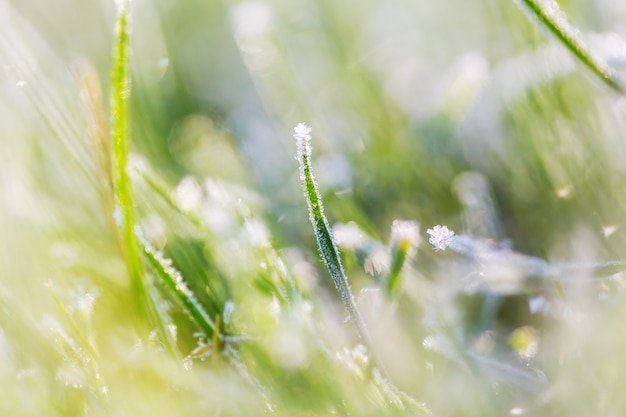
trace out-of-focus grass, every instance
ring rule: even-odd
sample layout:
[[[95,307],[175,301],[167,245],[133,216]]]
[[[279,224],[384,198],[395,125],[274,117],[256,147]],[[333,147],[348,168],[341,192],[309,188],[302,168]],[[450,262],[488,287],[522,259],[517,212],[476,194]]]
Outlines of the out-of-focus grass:
[[[114,2],[59,0],[47,2],[0,0],[0,353],[0,415],[424,415],[572,415],[623,415],[626,409],[622,395],[625,340],[620,329],[626,312],[624,290],[626,182],[626,105],[618,85],[626,63],[626,7],[618,0],[591,2],[529,2],[531,22],[513,1],[380,2],[135,0],[130,4],[129,59],[113,54],[117,11]],[[312,167],[349,283],[371,340],[365,348],[351,324],[319,256],[301,188],[292,129],[303,120],[314,128]],[[458,234],[445,252],[433,252],[423,231],[443,223]],[[130,68],[133,89],[119,89],[125,79],[109,79],[112,70]],[[128,222],[114,220],[117,205]]]

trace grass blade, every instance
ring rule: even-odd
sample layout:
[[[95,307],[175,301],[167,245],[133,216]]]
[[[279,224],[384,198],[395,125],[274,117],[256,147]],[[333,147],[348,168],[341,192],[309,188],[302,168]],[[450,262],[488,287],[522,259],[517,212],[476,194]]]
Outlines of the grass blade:
[[[128,4],[124,2],[119,7],[119,12],[116,30],[116,39],[114,52],[111,91],[111,109],[112,119],[111,134],[114,157],[114,188],[117,208],[120,212],[121,218],[118,222],[121,228],[122,240],[124,245],[127,265],[131,281],[131,287],[138,300],[145,300],[147,296],[147,288],[144,278],[144,274],[134,229],[134,207],[131,180],[128,174],[129,132],[130,71],[129,66],[130,50],[129,15]]]
[[[340,255],[324,212],[321,195],[317,187],[316,181],[311,169],[311,148],[310,144],[311,136],[311,128],[302,122],[294,130],[294,137],[297,142],[297,158],[300,170],[300,177],[308,206],[310,220],[312,224],[321,256],[329,272],[340,295],[341,299],[363,342],[371,347],[369,333],[352,294],[344,269],[341,262]]]
[[[193,293],[187,286],[178,270],[171,266],[171,260],[164,258],[163,255],[150,245],[145,239],[141,238],[140,241],[144,254],[147,260],[162,281],[171,291],[182,305],[188,314],[202,332],[210,339],[215,332],[215,325],[199,302],[198,302]]]
[[[116,208],[122,218],[117,220],[121,231],[121,237],[136,310],[142,316],[148,318],[150,325],[156,326],[160,338],[172,353],[176,352],[175,343],[171,334],[167,329],[166,323],[149,288],[137,237],[135,233],[135,219],[133,193],[131,181],[128,171],[128,164],[130,129],[129,110],[131,86],[130,73],[130,47],[129,6],[128,2],[124,1],[119,4],[113,60],[113,66],[111,88],[111,111],[112,119],[111,134],[114,162],[114,189]]]
[[[393,296],[397,295],[401,287],[402,270],[406,262],[412,258],[421,240],[419,227],[415,222],[403,220],[394,220],[391,229],[391,260],[389,273],[386,282],[386,291],[389,296]]]
[[[294,137],[297,143],[297,159],[299,163],[300,177],[308,206],[310,220],[312,224],[321,256],[332,278],[350,318],[354,323],[359,336],[368,349],[372,353],[373,365],[370,369],[375,380],[379,381],[380,386],[385,388],[386,394],[393,393],[399,402],[399,407],[403,408],[408,404],[417,404],[416,410],[419,415],[431,415],[427,408],[398,389],[389,378],[381,362],[377,357],[372,348],[372,344],[369,332],[356,304],[340,258],[339,252],[330,227],[324,213],[321,195],[311,168],[311,149],[310,142],[312,129],[301,122],[294,130]]]
[[[575,57],[587,67],[606,84],[613,89],[621,93],[626,93],[626,85],[622,79],[615,73],[609,64],[599,57],[588,47],[580,36],[579,31],[568,22],[565,14],[554,0],[515,0],[518,5],[539,21],[541,25],[548,29]]]

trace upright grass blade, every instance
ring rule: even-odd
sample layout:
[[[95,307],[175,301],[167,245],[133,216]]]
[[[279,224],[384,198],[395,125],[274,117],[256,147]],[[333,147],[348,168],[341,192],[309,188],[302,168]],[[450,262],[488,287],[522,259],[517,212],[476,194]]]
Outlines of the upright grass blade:
[[[123,247],[120,235],[117,231],[114,215],[115,205],[112,165],[112,154],[110,134],[106,111],[104,105],[100,80],[95,69],[87,60],[77,60],[72,65],[72,71],[77,82],[83,109],[85,115],[92,148],[97,167],[97,179],[102,207],[107,223],[114,235],[119,249]]]
[[[144,303],[147,298],[147,287],[145,282],[143,268],[134,229],[134,207],[131,181],[128,173],[129,131],[130,72],[129,65],[130,52],[129,15],[129,5],[123,1],[119,6],[119,13],[117,22],[111,88],[111,109],[112,119],[111,134],[114,157],[114,187],[117,209],[121,218],[118,217],[132,289],[137,299]]]
[[[301,122],[294,130],[294,137],[297,142],[297,159],[299,163],[300,177],[308,206],[310,220],[312,224],[321,256],[332,278],[344,305],[356,327],[359,336],[367,346],[371,347],[369,333],[352,294],[348,281],[341,262],[340,256],[329,225],[324,213],[321,196],[311,169],[311,149],[310,142],[312,129]]]
[[[419,227],[414,221],[394,220],[391,230],[391,260],[389,273],[386,282],[386,291],[389,296],[396,296],[401,286],[401,273],[406,261],[411,259],[415,252],[421,240]]]
[[[173,339],[150,291],[135,230],[135,221],[132,185],[128,170],[129,139],[130,135],[129,120],[129,106],[131,86],[130,77],[130,41],[129,18],[129,5],[127,1],[120,1],[119,7],[113,58],[113,66],[111,86],[111,110],[112,120],[111,133],[114,161],[113,169],[115,202],[121,218],[118,218],[125,258],[130,279],[135,307],[140,316],[147,317],[151,326],[156,326],[161,340],[173,354],[176,350]]]
[[[616,74],[609,64],[603,59],[595,54],[583,40],[579,34],[579,31],[568,22],[565,14],[559,7],[555,0],[514,0],[517,4],[535,18],[557,38],[575,57],[587,67],[606,84],[613,89],[621,93],[626,93],[626,85],[623,79]]]
[[[304,123],[300,123],[294,130],[294,135],[297,145],[297,159],[299,163],[300,177],[308,207],[310,220],[312,224],[321,256],[329,272],[340,295],[342,301],[352,320],[361,339],[371,352],[374,360],[370,369],[374,380],[382,390],[390,405],[402,409],[408,406],[419,415],[430,416],[430,412],[426,407],[398,389],[389,378],[381,362],[372,350],[372,345],[368,330],[355,302],[344,270],[341,262],[339,252],[324,212],[321,195],[311,168],[311,128]],[[391,400],[390,396],[396,399]]]

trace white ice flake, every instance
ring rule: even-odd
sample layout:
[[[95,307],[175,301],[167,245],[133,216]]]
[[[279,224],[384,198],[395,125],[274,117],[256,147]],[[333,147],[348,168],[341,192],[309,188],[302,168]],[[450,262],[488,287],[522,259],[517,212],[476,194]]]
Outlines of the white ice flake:
[[[297,157],[300,162],[304,157],[310,157],[311,151],[310,145],[312,128],[305,123],[299,123],[294,129],[294,135],[293,135],[296,140],[297,148]]]
[[[443,251],[448,247],[455,237],[455,233],[446,226],[437,225],[432,229],[428,229],[427,232],[430,236],[429,241],[433,247],[434,251]]]

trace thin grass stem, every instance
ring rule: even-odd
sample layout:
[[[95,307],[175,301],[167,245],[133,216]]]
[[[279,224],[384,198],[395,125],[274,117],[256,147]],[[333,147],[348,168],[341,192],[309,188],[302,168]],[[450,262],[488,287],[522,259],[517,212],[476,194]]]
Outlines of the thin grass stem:
[[[606,61],[599,57],[587,46],[579,34],[579,30],[571,25],[568,21],[565,14],[554,0],[515,0],[518,5],[529,14],[540,22],[540,24],[546,28],[581,62],[606,84],[613,89],[620,93],[626,93],[626,85],[623,79],[620,78]]]
[[[135,230],[134,200],[131,179],[128,172],[128,163],[130,135],[130,96],[131,90],[130,67],[130,48],[129,5],[127,1],[123,1],[119,4],[113,60],[113,68],[111,78],[111,113],[112,117],[111,134],[114,162],[113,174],[114,178],[114,189],[116,208],[119,212],[118,225],[120,229],[125,258],[137,311],[140,315],[148,318],[150,324],[156,327],[160,338],[172,353],[176,352],[175,342],[171,333],[167,330],[166,321],[159,310],[153,295],[150,291]]]
[[[294,137],[297,142],[297,159],[299,163],[300,178],[309,210],[309,216],[318,245],[321,257],[329,272],[340,295],[342,301],[351,319],[355,325],[359,336],[364,343],[371,349],[370,337],[365,323],[359,311],[349,285],[331,229],[325,216],[321,197],[311,167],[311,128],[302,122],[294,130]]]
[[[116,202],[119,212],[118,222],[121,229],[122,239],[124,246],[127,265],[131,281],[131,287],[138,300],[145,300],[147,296],[147,287],[144,281],[144,274],[134,229],[134,207],[131,180],[128,174],[129,134],[129,115],[130,83],[129,57],[130,53],[129,14],[128,5],[124,2],[119,7],[119,12],[116,30],[116,40],[114,52],[111,90],[111,109],[112,119],[111,134],[114,157],[114,185]]]

